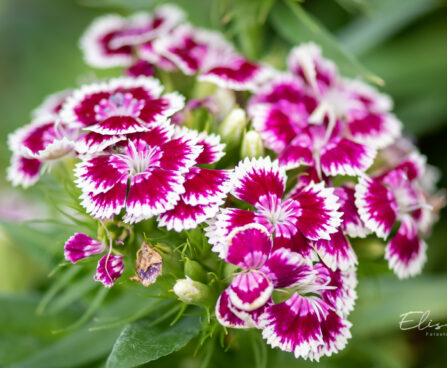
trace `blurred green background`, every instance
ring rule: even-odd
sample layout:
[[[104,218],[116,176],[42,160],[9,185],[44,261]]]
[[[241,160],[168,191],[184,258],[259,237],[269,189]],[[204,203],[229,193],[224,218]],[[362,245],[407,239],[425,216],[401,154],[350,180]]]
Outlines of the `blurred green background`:
[[[307,0],[293,14],[286,2],[270,0],[182,0],[174,2],[185,6],[193,23],[223,29],[248,56],[281,63],[289,46],[299,41],[311,39],[322,44],[331,57],[340,56],[339,45],[360,61],[358,65],[342,52],[339,65],[342,70],[353,74],[370,72],[385,80],[384,90],[395,99],[395,111],[430,162],[445,173],[447,169],[447,11],[446,2],[431,0]],[[51,331],[71,324],[90,303],[79,291],[79,298],[38,318],[35,311],[41,296],[54,281],[46,276],[61,257],[63,242],[73,230],[56,226],[35,228],[26,232],[5,217],[47,217],[47,210],[38,202],[48,194],[37,188],[15,195],[2,174],[0,180],[0,358],[0,366],[45,367],[102,366],[119,331],[114,329],[88,338],[84,329],[70,334],[52,335]],[[146,0],[0,0],[0,138],[0,169],[4,174],[10,158],[6,142],[8,133],[29,122],[29,114],[48,94],[78,85],[93,78],[114,75],[115,71],[92,70],[85,65],[77,45],[83,30],[96,16],[114,11],[126,14],[135,9],[149,9],[157,2]],[[414,310],[430,310],[432,320],[447,323],[447,219],[443,215],[428,242],[428,262],[422,275],[410,280],[400,281],[386,271],[387,267],[383,259],[383,244],[377,244],[376,251],[356,249],[362,253],[360,270],[359,300],[351,319],[353,323],[353,337],[346,350],[334,357],[322,359],[320,367],[447,367],[447,336],[426,336],[425,331],[399,331],[400,314]],[[228,353],[216,350],[210,361],[210,367],[254,367],[253,354],[263,355],[262,348],[248,333]],[[193,358],[190,345],[187,349],[149,365],[156,367],[200,367],[201,356]],[[268,349],[267,358],[261,363],[269,367],[296,367],[317,365],[295,360],[291,355]],[[447,176],[440,179],[440,187],[447,187]]]

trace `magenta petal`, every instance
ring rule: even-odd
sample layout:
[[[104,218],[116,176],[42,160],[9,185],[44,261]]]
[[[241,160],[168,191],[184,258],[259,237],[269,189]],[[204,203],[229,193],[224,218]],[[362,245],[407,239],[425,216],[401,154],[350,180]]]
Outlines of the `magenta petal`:
[[[125,205],[127,188],[127,179],[126,177],[105,192],[101,192],[97,194],[89,192],[84,192],[80,197],[82,200],[81,205],[86,208],[86,211],[94,217],[100,219],[107,219],[115,215],[119,214]]]
[[[226,259],[228,248],[228,243],[225,241],[228,235],[236,228],[255,222],[255,212],[232,208],[224,208],[216,217],[211,220],[209,226],[205,229],[205,233],[208,239],[209,243],[213,245],[212,250],[218,253],[222,259]]]
[[[178,232],[195,228],[206,220],[215,216],[220,207],[220,203],[211,203],[204,205],[197,205],[193,206],[185,203],[181,198],[173,209],[167,211],[158,216],[158,222],[160,226],[165,226],[169,230],[174,230]]]
[[[294,352],[295,357],[299,357],[308,358],[312,351],[315,351],[323,342],[323,337],[321,329],[321,324],[328,312],[328,308],[325,302],[315,297],[303,297],[296,293],[284,302],[270,306],[261,318],[261,324],[263,327],[262,335],[272,347],[279,347],[282,351]]]
[[[371,232],[365,225],[361,219],[357,208],[355,204],[355,190],[347,186],[342,186],[344,187],[335,188],[335,193],[339,199],[340,206],[340,210],[343,214],[342,219],[342,228],[344,233],[353,238],[358,237],[363,238]]]
[[[94,280],[101,282],[104,286],[108,288],[114,285],[115,281],[121,276],[124,270],[123,256],[120,255],[106,254],[99,260],[96,272],[94,276]]]
[[[306,284],[313,280],[314,276],[314,272],[312,269],[311,263],[306,262],[302,256],[285,248],[281,248],[273,252],[265,265],[260,270],[265,274],[273,284],[275,288],[284,288],[301,283]]]
[[[351,135],[355,141],[377,148],[383,148],[391,144],[401,133],[401,124],[393,115],[387,114],[373,113],[366,110],[357,110],[352,112],[352,114],[348,116],[348,125]]]
[[[124,218],[124,222],[133,223],[138,222],[160,214],[166,211],[173,209],[180,198],[180,194],[184,191],[183,184],[184,178],[177,173],[172,171],[155,168],[135,176],[131,178],[127,199],[126,208],[126,214]]]
[[[301,255],[301,256],[307,260],[311,260],[317,257],[311,244],[310,240],[305,238],[299,230],[293,236],[289,238],[285,237],[275,236],[274,243],[274,250],[278,249],[285,248],[290,250]]]
[[[198,135],[198,140],[197,144],[203,147],[202,151],[197,159],[197,164],[212,164],[220,160],[224,155],[223,148],[224,150],[225,144],[220,143],[220,136],[213,134],[210,135],[202,133]]]
[[[271,236],[263,226],[256,224],[249,224],[242,227],[236,228],[231,232],[226,241],[229,243],[226,261],[238,266],[243,269],[259,268],[265,263],[272,249],[272,245]]]
[[[321,262],[314,265],[314,269],[317,273],[316,280],[317,283],[322,285],[321,289],[317,291],[326,302],[334,308],[340,316],[347,316],[354,308],[354,303],[357,298],[357,294],[355,290],[357,283],[356,269],[352,268],[344,272],[340,270],[333,271],[323,263]]]
[[[340,317],[337,313],[330,309],[329,308],[321,323],[322,340],[323,344],[312,350],[309,355],[309,359],[318,361],[321,356],[330,356],[334,353],[336,353],[345,348],[347,340],[351,338],[350,328],[353,325],[345,319]]]
[[[406,215],[402,217],[401,224],[398,231],[388,244],[386,248],[385,258],[389,261],[389,267],[396,273],[399,278],[406,278],[420,273],[426,261],[426,251],[427,247],[426,244],[419,236],[415,221],[410,216]]]
[[[223,88],[227,88],[235,90],[252,90],[256,88],[258,84],[268,77],[268,69],[259,65],[249,61],[240,56],[237,55],[205,71],[199,76],[199,80],[212,82]]]
[[[357,176],[365,172],[372,164],[376,155],[376,150],[373,148],[365,145],[359,144],[345,138],[340,139],[334,139],[328,142],[321,150],[321,167],[324,173],[329,176],[344,175]]]
[[[105,251],[105,247],[103,243],[96,240],[82,233],[75,233],[71,238],[67,240],[64,247],[64,251],[65,259],[73,264],[79,260],[92,255],[99,254]]]
[[[179,134],[179,136],[163,144],[160,148],[163,152],[163,154],[160,160],[160,168],[166,170],[174,170],[180,173],[186,172],[197,162],[196,160],[202,150],[202,147],[198,145],[193,137],[186,134],[182,135]]]
[[[335,196],[332,188],[325,188],[323,182],[316,184],[312,183],[306,187],[294,193],[292,198],[298,202],[301,209],[301,213],[297,225],[302,234],[306,237],[312,240],[325,239],[330,239],[330,234],[335,233],[338,227],[341,223],[341,213],[337,211],[339,210],[338,198]]]
[[[355,189],[356,205],[359,211],[359,214],[362,220],[368,228],[375,232],[380,237],[384,239],[388,236],[397,217],[397,209],[398,207],[392,190],[381,183],[380,180],[375,179],[364,176],[359,179],[359,183],[357,184]]]
[[[321,239],[314,242],[314,246],[319,256],[327,266],[333,270],[339,269],[343,271],[355,266],[358,263],[356,255],[347,238],[340,229],[335,233],[331,234],[329,240]]]
[[[280,165],[287,170],[297,168],[303,165],[311,166],[314,162],[312,147],[312,143],[309,138],[305,135],[301,136],[301,135],[293,140],[281,153],[278,158]]]
[[[185,193],[181,196],[184,202],[191,205],[196,205],[200,204],[205,205],[218,202],[224,199],[230,190],[230,171],[222,170],[213,170],[196,167],[193,167],[186,175],[186,180],[184,185],[185,189]]]
[[[85,192],[90,192],[95,194],[106,192],[117,184],[126,180],[128,176],[128,170],[127,166],[119,157],[112,155],[104,155],[102,156],[96,156],[77,164],[74,171],[77,178],[75,181],[79,188],[80,188]]]
[[[125,136],[119,135],[116,136],[112,135],[104,135],[92,132],[80,134],[75,143],[75,151],[81,154],[93,154],[100,153],[112,145],[125,139]]]
[[[272,162],[269,157],[254,159],[250,160],[247,158],[235,167],[233,189],[232,194],[239,199],[247,202],[255,206],[262,196],[275,196],[280,199],[283,195],[285,189],[286,177],[285,172],[278,165],[277,161]]]
[[[154,76],[155,72],[154,68],[152,64],[146,61],[142,60],[138,60],[126,70],[126,75],[133,77],[146,76]]]
[[[237,316],[230,308],[231,302],[229,298],[228,291],[224,290],[218,299],[215,308],[215,312],[216,318],[221,325],[225,327],[234,328],[248,328],[250,327],[247,322]]]
[[[252,118],[254,127],[259,131],[267,148],[271,149],[277,153],[280,153],[296,136],[298,127],[294,127],[294,122],[290,120],[287,110],[281,110],[280,106],[265,104],[256,104],[251,106],[249,111]]]
[[[86,129],[99,134],[106,135],[117,135],[128,134],[147,130],[149,129],[140,122],[134,118],[129,116],[112,116],[98,123],[91,126],[84,128]]]
[[[21,185],[22,187],[26,188],[36,183],[39,177],[40,173],[40,169],[42,162],[41,160],[30,158],[26,158],[19,155],[13,154],[9,168],[8,166],[7,176],[8,180],[15,186]]]
[[[232,281],[228,289],[230,301],[236,307],[245,311],[251,311],[259,308],[265,304],[269,300],[273,290],[273,286],[266,276],[260,272],[256,271],[248,271],[250,272],[238,274]]]

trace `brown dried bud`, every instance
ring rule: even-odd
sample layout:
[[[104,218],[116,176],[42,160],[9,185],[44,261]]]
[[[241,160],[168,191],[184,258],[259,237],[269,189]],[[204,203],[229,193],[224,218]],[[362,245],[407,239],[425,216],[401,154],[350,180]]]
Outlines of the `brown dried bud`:
[[[141,247],[137,252],[136,266],[135,267],[137,274],[136,276],[131,277],[131,279],[140,283],[144,286],[147,287],[155,282],[158,277],[162,272],[162,258],[160,254],[147,244],[143,243]]]

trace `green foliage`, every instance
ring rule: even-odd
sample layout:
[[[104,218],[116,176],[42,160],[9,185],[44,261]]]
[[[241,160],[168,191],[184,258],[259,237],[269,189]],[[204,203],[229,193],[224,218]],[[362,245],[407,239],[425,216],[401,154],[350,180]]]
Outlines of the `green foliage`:
[[[125,326],[115,343],[112,351],[107,360],[106,368],[128,368],[137,366],[157,359],[180,349],[186,345],[193,337],[197,335],[201,327],[199,320],[197,316],[188,316],[180,319],[177,323],[172,326],[167,323],[155,325],[151,325],[152,319],[143,319]]]

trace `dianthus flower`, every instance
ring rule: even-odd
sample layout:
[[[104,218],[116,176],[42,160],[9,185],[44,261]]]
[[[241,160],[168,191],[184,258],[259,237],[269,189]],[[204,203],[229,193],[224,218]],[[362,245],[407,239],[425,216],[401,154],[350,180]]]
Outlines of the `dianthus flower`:
[[[427,230],[427,218],[431,217],[432,207],[427,201],[427,194],[421,185],[420,181],[425,171],[425,158],[415,151],[393,168],[371,176],[364,176],[360,178],[355,191],[356,202],[360,216],[367,227],[383,239],[387,239],[390,235],[394,225],[400,223],[399,227],[395,235],[391,237],[386,247],[385,256],[389,263],[389,267],[396,273],[399,278],[405,278],[420,273],[426,260],[426,244],[422,238],[422,234]]]
[[[296,357],[302,357],[306,359],[317,360],[324,355],[330,355],[344,347],[351,336],[349,331],[351,324],[345,318],[352,308],[356,295],[354,290],[356,283],[355,274],[351,269],[349,273],[333,272],[320,263],[313,265],[304,259],[300,254],[284,248],[274,250],[273,243],[270,235],[266,228],[258,224],[250,224],[233,230],[226,239],[225,260],[243,270],[237,274],[228,287],[220,296],[216,305],[216,317],[222,325],[235,328],[247,328],[254,327],[262,329],[262,335],[272,347],[278,347],[282,350],[294,353]],[[275,304],[271,296],[276,288],[291,296],[287,300]]]
[[[254,126],[261,134],[267,146],[279,154],[278,160],[287,170],[303,165],[307,165],[315,167],[320,176],[350,175],[354,176],[362,174],[370,167],[377,153],[377,148],[381,148],[393,142],[400,132],[400,124],[389,111],[391,103],[387,97],[379,94],[372,88],[358,81],[348,81],[338,76],[335,65],[328,60],[322,58],[320,49],[311,43],[293,49],[288,59],[289,73],[279,74],[260,88],[250,101],[249,110]]]
[[[235,228],[252,223],[257,223],[266,227],[269,232],[274,234],[274,249],[284,247],[300,253],[303,257],[311,259],[315,251],[323,256],[326,262],[336,269],[340,267],[345,268],[356,264],[356,258],[349,242],[339,229],[341,223],[338,199],[334,193],[334,189],[325,187],[323,182],[316,184],[312,182],[305,186],[297,188],[285,196],[285,189],[287,177],[283,169],[279,165],[277,161],[272,161],[268,158],[245,160],[236,167],[233,176],[232,193],[235,198],[245,202],[247,206],[253,206],[254,210],[248,210],[236,208],[223,208],[211,222],[206,231],[209,241],[213,246],[213,250],[225,257],[225,239]]]
[[[80,260],[95,255],[105,253],[106,247],[103,243],[88,236],[82,233],[76,233],[66,241],[64,248],[65,259],[71,263],[75,263]],[[105,254],[99,259],[96,272],[93,279],[102,283],[105,287],[109,287],[113,286],[115,282],[122,274],[124,270],[123,255]]]
[[[143,43],[148,42],[170,31],[184,19],[184,13],[177,7],[170,5],[166,5],[156,8],[153,14],[140,12],[128,18],[114,14],[106,15],[96,19],[86,31],[81,39],[80,45],[87,63],[94,67],[103,68],[116,67],[120,66],[129,67],[135,62],[135,50],[137,46]]]

